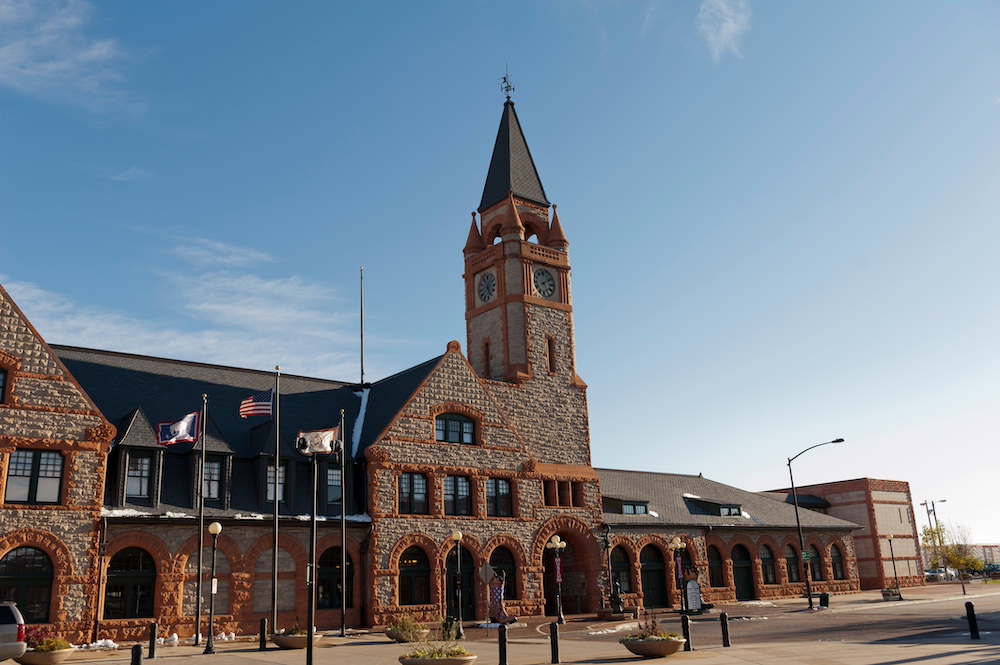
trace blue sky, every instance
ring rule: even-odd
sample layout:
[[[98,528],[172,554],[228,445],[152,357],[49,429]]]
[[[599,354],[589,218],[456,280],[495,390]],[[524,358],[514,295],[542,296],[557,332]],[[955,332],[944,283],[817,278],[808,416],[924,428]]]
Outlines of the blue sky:
[[[570,243],[579,372],[589,386],[594,465],[698,474],[755,491],[788,485],[786,460],[810,445],[843,436],[847,442],[810,451],[793,465],[799,484],[863,477],[908,480],[916,502],[940,499],[938,518],[967,526],[977,542],[1000,542],[996,489],[1000,318],[997,305],[1000,186],[1000,4],[989,2],[574,2],[81,2],[0,2],[0,280],[49,342],[267,369],[353,381],[358,379],[358,269],[365,266],[366,379],[378,379],[442,353],[449,339],[465,343],[462,247],[483,186],[503,101],[498,81],[509,66],[514,101],[547,194],[557,204]]]

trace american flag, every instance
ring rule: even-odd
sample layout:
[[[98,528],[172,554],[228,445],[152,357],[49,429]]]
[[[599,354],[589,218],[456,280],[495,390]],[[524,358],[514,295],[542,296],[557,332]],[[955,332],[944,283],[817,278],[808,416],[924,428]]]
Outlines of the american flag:
[[[240,403],[239,412],[240,416],[245,419],[249,416],[268,416],[272,415],[273,390],[269,390],[265,392],[255,394],[245,399]]]

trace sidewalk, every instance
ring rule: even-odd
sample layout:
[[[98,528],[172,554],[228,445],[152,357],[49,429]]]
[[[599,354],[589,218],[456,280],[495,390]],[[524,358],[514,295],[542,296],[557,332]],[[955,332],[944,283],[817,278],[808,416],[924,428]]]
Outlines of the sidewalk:
[[[681,652],[669,657],[671,663],[695,663],[699,665],[796,665],[871,665],[926,662],[935,665],[958,665],[1000,663],[1000,633],[981,632],[981,640],[972,641],[967,632],[953,631],[882,642],[820,641],[805,641],[698,648],[691,652]],[[327,631],[314,650],[315,665],[395,665],[409,647],[389,641],[380,633],[360,633],[341,638],[338,631]],[[267,651],[259,651],[258,641],[217,642],[215,655],[203,655],[204,648],[191,646],[157,647],[155,660],[178,665],[197,662],[213,665],[234,665],[252,663],[305,664],[306,650],[279,650],[270,645]],[[599,664],[639,662],[610,636],[594,637],[594,630],[611,625],[597,621],[592,615],[573,616],[562,629],[559,647],[561,663]],[[831,597],[831,608],[815,612],[852,612],[870,609],[888,610],[918,603],[973,601],[978,597],[1000,595],[1000,587],[977,585],[962,596],[960,585],[939,585],[903,589],[903,602],[884,602],[877,591]],[[547,665],[552,662],[547,619],[532,617],[510,631],[507,652],[507,665]],[[497,631],[469,627],[464,646],[479,657],[475,665],[499,665]],[[760,603],[742,603],[718,607],[713,613],[725,612],[732,615],[761,611],[785,613],[809,612],[805,598]],[[70,662],[127,664],[131,662],[130,644],[112,652],[77,652]],[[143,657],[148,654],[147,644],[143,644]]]

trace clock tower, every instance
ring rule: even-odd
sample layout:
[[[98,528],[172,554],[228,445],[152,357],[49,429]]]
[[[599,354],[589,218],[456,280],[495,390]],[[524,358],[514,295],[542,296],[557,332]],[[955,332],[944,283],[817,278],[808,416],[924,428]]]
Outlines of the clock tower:
[[[523,134],[513,103],[508,97],[504,108],[479,209],[479,223],[474,212],[464,252],[466,293],[467,355],[477,374],[483,378],[517,384],[544,377],[558,384],[585,387],[576,374],[568,245],[555,206],[548,201]]]

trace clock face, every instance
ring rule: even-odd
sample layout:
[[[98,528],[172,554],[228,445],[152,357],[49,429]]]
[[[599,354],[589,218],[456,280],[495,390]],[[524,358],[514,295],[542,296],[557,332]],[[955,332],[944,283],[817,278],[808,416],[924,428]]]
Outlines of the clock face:
[[[496,277],[491,273],[486,273],[480,278],[478,286],[478,296],[482,302],[487,302],[492,299],[493,296],[496,291]]]
[[[551,297],[555,291],[555,281],[552,275],[548,270],[543,269],[539,269],[534,272],[534,279],[533,277],[534,286],[538,294],[545,298]]]

